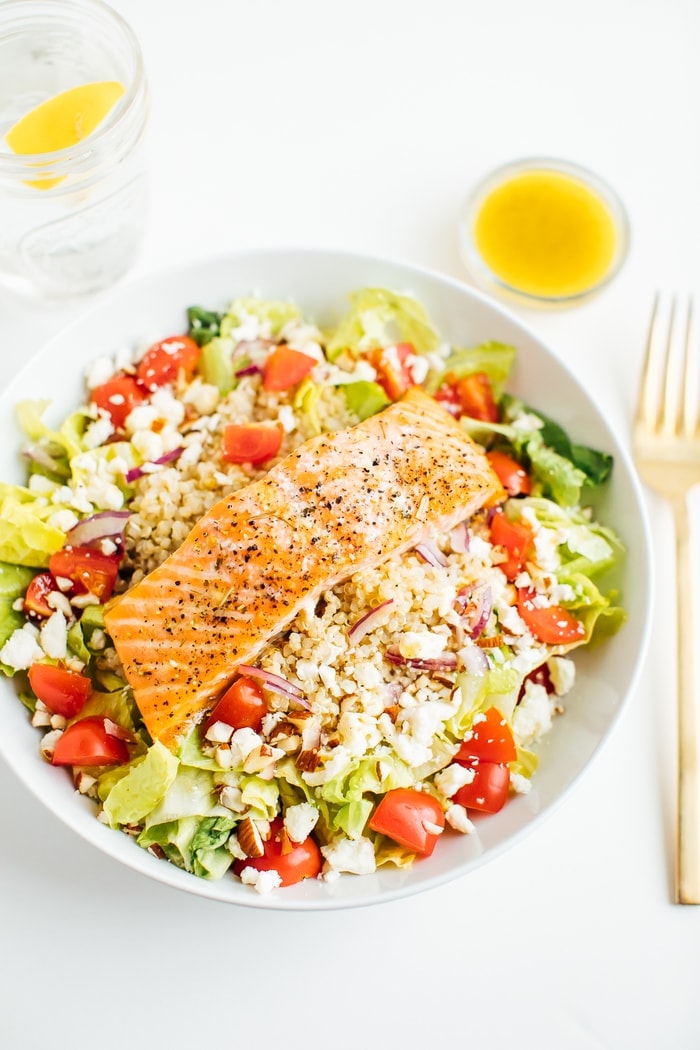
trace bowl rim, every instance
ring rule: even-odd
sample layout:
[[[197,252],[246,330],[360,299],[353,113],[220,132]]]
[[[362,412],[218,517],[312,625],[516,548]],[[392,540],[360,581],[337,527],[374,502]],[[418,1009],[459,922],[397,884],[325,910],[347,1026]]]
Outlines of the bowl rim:
[[[326,911],[371,906],[430,890],[465,876],[517,844],[559,806],[580,781],[611,736],[637,686],[650,636],[653,586],[653,564],[651,558],[651,533],[641,487],[627,450],[598,409],[589,393],[564,361],[518,317],[483,292],[439,270],[384,255],[349,250],[309,247],[280,246],[220,253],[168,266],[119,285],[51,337],[23,366],[0,396],[0,406],[11,406],[16,401],[15,392],[43,358],[110,308],[128,303],[131,296],[171,284],[176,279],[215,267],[225,267],[256,259],[264,261],[288,256],[290,260],[319,263],[332,259],[347,263],[384,267],[396,271],[396,279],[416,276],[446,287],[489,310],[516,328],[567,376],[612,440],[636,502],[646,577],[646,602],[634,663],[618,707],[587,760],[554,799],[529,816],[524,825],[464,863],[422,878],[418,885],[407,887],[399,883],[395,887],[343,898],[330,896],[312,898],[285,893],[262,895],[251,892],[235,900],[215,882],[201,879],[152,856],[128,840],[131,852],[120,848],[128,837],[116,834],[97,820],[93,811],[86,822],[84,810],[77,806],[67,812],[59,797],[45,794],[33,770],[25,769],[24,762],[9,749],[0,734],[0,756],[42,804],[87,842],[135,872],[190,894],[238,906],[287,911]],[[144,333],[133,332],[134,341]],[[37,745],[36,760],[42,762]],[[288,294],[295,298],[293,287]],[[175,306],[184,310],[184,303]]]
[[[459,219],[458,238],[459,253],[469,275],[480,288],[514,303],[531,307],[552,308],[575,306],[587,301],[604,289],[615,279],[628,257],[631,240],[631,227],[628,212],[619,194],[608,181],[587,167],[571,160],[543,155],[533,155],[519,158],[502,164],[483,175],[472,187],[465,198]],[[532,172],[551,172],[564,175],[584,185],[598,196],[606,207],[615,226],[616,240],[613,257],[607,270],[599,280],[578,292],[559,295],[548,295],[529,292],[505,280],[490,267],[477,247],[474,232],[476,218],[487,196],[511,177]]]

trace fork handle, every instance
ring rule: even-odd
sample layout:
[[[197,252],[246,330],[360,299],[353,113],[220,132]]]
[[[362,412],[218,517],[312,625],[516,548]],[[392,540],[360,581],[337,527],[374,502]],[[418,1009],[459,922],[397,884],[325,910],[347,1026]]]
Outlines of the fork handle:
[[[698,766],[698,722],[694,644],[695,640],[693,595],[691,565],[690,520],[686,496],[676,499],[673,504],[676,533],[677,555],[677,592],[678,596],[677,619],[678,653],[678,792],[676,878],[676,901],[682,904],[700,904],[700,772]]]

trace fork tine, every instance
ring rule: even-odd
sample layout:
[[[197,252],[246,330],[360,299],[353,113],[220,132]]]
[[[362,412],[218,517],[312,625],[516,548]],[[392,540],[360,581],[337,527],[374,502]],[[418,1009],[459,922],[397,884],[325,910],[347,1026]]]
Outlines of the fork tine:
[[[679,422],[680,430],[683,435],[689,438],[695,434],[698,424],[698,413],[700,397],[698,382],[699,378],[698,369],[698,354],[693,352],[694,346],[694,303],[691,296],[688,301],[685,330],[683,344],[682,397],[681,416]]]
[[[651,316],[648,329],[645,353],[641,374],[639,395],[637,401],[636,424],[652,431],[656,430],[660,415],[662,400],[659,396],[659,381],[657,375],[659,371],[657,348],[658,344],[657,333],[659,321],[660,296],[658,292],[654,297]]]

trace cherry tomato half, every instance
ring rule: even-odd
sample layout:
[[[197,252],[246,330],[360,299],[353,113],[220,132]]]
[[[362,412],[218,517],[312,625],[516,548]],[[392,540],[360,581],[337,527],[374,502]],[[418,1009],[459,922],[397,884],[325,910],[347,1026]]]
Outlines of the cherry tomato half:
[[[491,707],[485,711],[483,719],[474,723],[470,732],[461,745],[455,757],[456,762],[470,764],[475,758],[483,761],[504,764],[516,760],[516,749],[512,733],[507,722],[497,708]]]
[[[510,581],[514,580],[523,569],[525,563],[531,555],[533,546],[533,538],[532,533],[528,526],[521,522],[511,521],[502,510],[498,509],[492,515],[490,521],[491,542],[495,545],[503,547],[507,554],[506,561],[499,563],[499,567]]]
[[[52,765],[78,765],[93,766],[123,764],[129,760],[129,752],[124,740],[110,733],[106,727],[104,717],[91,716],[73,723],[64,731],[58,740],[52,758]]]
[[[39,663],[35,663],[29,668],[28,675],[30,684],[33,691],[51,713],[61,715],[66,718],[74,718],[83,708],[91,691],[90,679],[63,666]]]
[[[200,346],[187,335],[169,337],[158,342],[148,349],[139,362],[137,368],[137,380],[147,389],[151,391],[176,381],[181,372],[187,381],[192,378],[197,368],[202,352]]]
[[[453,797],[454,802],[466,808],[488,813],[496,813],[501,809],[507,800],[510,782],[510,772],[507,765],[485,761],[478,761],[472,765],[475,774],[473,780],[459,789]]]
[[[228,462],[239,464],[244,463],[258,464],[273,458],[279,451],[282,441],[283,429],[280,424],[273,426],[266,424],[232,424],[225,427],[222,438],[223,450],[223,458]]]
[[[213,709],[205,724],[205,734],[209,727],[217,722],[223,722],[235,729],[250,728],[256,731],[260,730],[263,718],[268,711],[262,688],[257,682],[242,675],[223,694]]]
[[[54,578],[50,572],[41,572],[36,575],[29,584],[23,600],[23,610],[29,617],[47,618],[51,616],[55,610],[48,602],[49,595],[58,591]]]
[[[51,555],[49,562],[49,568],[54,577],[70,580],[76,593],[89,593],[95,595],[102,603],[110,597],[114,588],[121,558],[117,553],[108,555],[89,547],[68,545]]]
[[[308,375],[317,363],[315,359],[306,354],[285,345],[277,346],[270,354],[263,365],[263,386],[266,391],[275,392],[285,391],[297,384]]]
[[[426,856],[432,853],[440,833],[435,831],[435,827],[442,829],[445,825],[445,817],[439,802],[429,794],[408,788],[397,788],[389,791],[382,797],[369,823],[371,829],[390,838],[414,852]]]
[[[117,429],[123,428],[126,420],[133,409],[147,399],[147,393],[132,375],[117,374],[105,383],[93,389],[91,393],[91,401],[110,416],[113,426]]]
[[[541,642],[552,645],[568,644],[585,638],[585,626],[570,611],[559,605],[551,605],[539,606],[534,604],[535,593],[527,588],[519,588],[517,596],[517,606],[518,612],[532,634]]]
[[[382,387],[389,398],[393,401],[398,400],[410,388],[415,385],[412,375],[407,365],[407,359],[416,353],[411,343],[399,343],[390,349],[376,348],[367,353],[367,359],[377,373],[376,380]]]
[[[495,401],[491,382],[487,374],[483,372],[473,372],[457,380],[456,389],[460,405],[464,414],[476,419],[489,422],[498,422],[498,409]]]
[[[316,878],[321,871],[323,860],[319,847],[310,836],[300,843],[292,843],[283,833],[283,820],[279,817],[271,823],[270,837],[264,843],[264,857],[234,861],[233,872],[239,876],[245,868],[251,867],[259,871],[275,870],[281,876],[281,886],[289,886],[308,878]]]
[[[510,497],[531,494],[531,480],[525,468],[516,460],[503,451],[495,449],[487,452],[487,458],[490,462],[492,468],[498,477],[503,487]]]

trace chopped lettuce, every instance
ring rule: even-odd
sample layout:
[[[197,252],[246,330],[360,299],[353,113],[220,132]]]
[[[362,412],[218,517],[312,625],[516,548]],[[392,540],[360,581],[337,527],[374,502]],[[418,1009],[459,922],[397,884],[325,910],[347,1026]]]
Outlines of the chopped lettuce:
[[[378,383],[368,380],[361,380],[345,384],[340,387],[344,394],[348,409],[352,412],[362,421],[375,414],[390,404],[390,400],[383,389]]]
[[[305,416],[309,423],[313,434],[318,435],[323,431],[318,414],[318,402],[322,392],[322,387],[307,376],[299,385],[294,395],[293,406],[295,411]]]
[[[236,383],[233,366],[233,352],[234,344],[232,339],[213,336],[203,347],[198,369],[205,382],[217,387],[223,397],[235,388]]]
[[[156,741],[149,749],[146,754],[132,762],[129,772],[114,785],[104,799],[103,807],[111,826],[138,823],[163,800],[177,774],[179,767],[179,760],[163,745]]]
[[[498,342],[490,341],[468,349],[455,349],[445,361],[442,372],[433,372],[426,384],[427,391],[434,394],[446,379],[448,375],[458,379],[475,372],[483,372],[488,376],[497,401],[503,393],[506,382],[516,356],[515,347]]]
[[[36,497],[29,489],[0,482],[0,561],[16,565],[38,568],[46,568],[51,554],[60,549],[65,543],[65,533],[46,521],[60,508]]]
[[[0,649],[15,630],[22,627],[25,622],[25,618],[22,612],[13,608],[17,600],[23,596],[34,575],[34,571],[29,568],[0,562]],[[0,670],[11,677],[14,673],[14,669],[0,662]]]
[[[300,309],[292,302],[276,300],[268,300],[251,296],[236,298],[230,305],[220,324],[220,335],[224,337],[235,336],[236,330],[243,327],[250,319],[256,320],[265,334],[275,338],[287,323],[301,317]]]
[[[187,308],[188,328],[188,335],[202,347],[206,345],[215,337],[219,335],[222,315],[195,305]]]
[[[351,308],[332,332],[326,346],[327,358],[333,362],[345,349],[355,355],[375,346],[388,346],[400,341],[410,342],[418,353],[429,353],[435,351],[440,344],[440,338],[429,319],[424,307],[412,297],[381,288],[366,288],[350,294]]]

